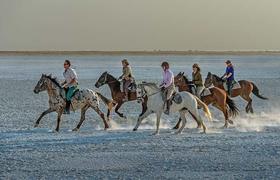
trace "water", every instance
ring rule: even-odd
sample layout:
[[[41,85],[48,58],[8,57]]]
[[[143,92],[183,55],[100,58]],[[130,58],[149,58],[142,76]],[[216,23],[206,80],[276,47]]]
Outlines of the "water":
[[[193,56],[93,56],[0,56],[0,121],[0,178],[22,178],[26,179],[35,178],[99,178],[160,178],[206,178],[221,179],[236,178],[240,179],[253,178],[274,178],[279,177],[279,165],[280,98],[280,56],[209,56],[205,55]],[[138,115],[141,111],[141,106],[135,102],[127,102],[120,110],[127,115],[127,119],[119,118],[116,114],[112,114],[111,130],[104,132],[102,122],[93,110],[89,110],[86,115],[86,119],[79,133],[68,132],[78,123],[80,115],[78,111],[68,116],[63,116],[60,133],[51,133],[56,123],[56,113],[51,114],[42,119],[40,127],[34,130],[33,126],[42,111],[46,110],[48,106],[48,97],[45,91],[38,95],[33,93],[33,89],[42,73],[52,74],[62,80],[63,65],[64,59],[70,59],[79,76],[79,83],[82,88],[90,88],[98,91],[110,98],[109,86],[102,86],[99,90],[94,87],[96,80],[105,70],[118,78],[122,70],[120,61],[126,57],[131,64],[137,81],[161,82],[161,62],[166,60],[170,62],[172,71],[176,74],[181,71],[190,76],[193,62],[201,65],[203,79],[209,71],[221,76],[224,72],[225,68],[224,60],[230,59],[234,63],[237,80],[245,79],[255,82],[263,95],[268,97],[270,101],[265,101],[253,96],[254,115],[248,115],[244,112],[245,102],[240,98],[234,99],[240,110],[240,115],[234,119],[234,125],[227,129],[219,128],[224,124],[222,113],[210,106],[215,122],[209,122],[205,119],[209,134],[202,135],[195,129],[196,125],[190,116],[188,117],[187,128],[182,135],[175,136],[170,129],[177,121],[179,115],[163,116],[161,120],[161,135],[157,137],[151,136],[155,126],[155,116],[151,116],[144,121],[138,133],[131,131],[137,120]],[[105,112],[106,108],[102,105],[101,109]]]

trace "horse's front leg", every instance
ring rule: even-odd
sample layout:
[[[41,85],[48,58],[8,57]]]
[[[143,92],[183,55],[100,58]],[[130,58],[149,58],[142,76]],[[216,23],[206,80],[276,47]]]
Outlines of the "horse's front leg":
[[[182,120],[180,117],[177,123],[172,129],[178,129],[180,126],[180,124]]]
[[[57,117],[57,125],[55,131],[58,132],[59,130],[61,119],[61,117],[63,113],[64,108],[60,108],[62,109],[59,109]]]
[[[50,108],[48,109],[42,113],[38,119],[37,120],[34,126],[34,127],[38,127],[41,119],[46,115],[50,113],[56,111],[54,110],[53,110]]]
[[[138,117],[137,123],[133,130],[133,131],[137,131],[137,130],[141,123],[143,119],[144,119],[152,113],[152,112],[147,110],[146,112]]]
[[[156,119],[157,117],[156,126],[156,132],[152,135],[158,135],[159,133],[159,131],[160,119],[162,112],[157,112]]]
[[[115,111],[120,117],[125,118],[127,117],[123,115],[123,113],[118,112],[119,109],[123,103],[124,102],[118,102],[117,107],[116,105]]]

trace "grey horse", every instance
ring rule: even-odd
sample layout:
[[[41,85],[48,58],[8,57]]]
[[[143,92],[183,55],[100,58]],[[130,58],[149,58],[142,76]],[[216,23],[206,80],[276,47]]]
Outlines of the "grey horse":
[[[57,119],[57,125],[55,131],[59,132],[60,121],[66,104],[65,97],[65,92],[58,81],[50,75],[43,74],[34,89],[34,93],[38,94],[38,93],[43,91],[47,91],[49,98],[49,108],[40,115],[35,124],[34,127],[38,127],[39,123],[43,116],[52,112],[56,112],[58,114]],[[72,130],[77,132],[85,119],[85,114],[89,107],[90,108],[94,109],[102,119],[106,130],[109,126],[107,121],[104,116],[104,114],[100,111],[99,106],[100,99],[106,104],[108,108],[112,108],[113,101],[108,99],[100,94],[89,89],[82,89],[76,93],[72,98],[71,103],[71,109],[72,111],[81,109],[81,117],[79,122],[76,127]]]

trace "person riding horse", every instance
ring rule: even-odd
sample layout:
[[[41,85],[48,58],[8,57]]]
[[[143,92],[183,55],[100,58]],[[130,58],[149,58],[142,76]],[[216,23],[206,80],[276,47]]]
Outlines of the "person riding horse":
[[[198,64],[194,63],[196,64],[193,64],[192,69],[193,67],[192,78],[192,82],[195,86],[195,91],[192,92],[199,98],[201,98],[200,96],[204,88],[203,83],[202,77],[200,72],[201,70]]]
[[[226,71],[224,75],[222,77],[223,80],[226,81],[227,87],[227,91],[229,96],[231,96],[231,93],[234,80],[234,69],[231,61],[229,60],[228,60],[224,63],[226,63]]]
[[[118,78],[121,79],[123,83],[123,92],[125,92],[125,97],[123,101],[128,101],[128,91],[129,91],[128,89],[131,84],[132,82],[133,84],[134,79],[132,73],[131,66],[130,68],[129,63],[127,59],[124,59],[120,62],[122,62],[123,70],[122,69],[123,74]]]
[[[161,84],[160,85],[161,90],[162,88],[163,93],[164,101],[165,99],[164,108],[166,103],[166,108],[164,112],[164,113],[168,115],[169,113],[171,103],[171,99],[173,94],[175,91],[174,77],[173,72],[168,68],[170,67],[168,62],[163,62],[161,65],[161,66],[163,70],[163,80]]]
[[[75,70],[71,68],[71,64],[70,60],[65,60],[64,65],[64,69],[63,75],[65,79],[65,81],[61,84],[64,89],[65,89],[66,95],[66,105],[65,109],[64,114],[70,114],[70,109],[71,99],[75,91],[77,90],[78,86],[78,78]]]

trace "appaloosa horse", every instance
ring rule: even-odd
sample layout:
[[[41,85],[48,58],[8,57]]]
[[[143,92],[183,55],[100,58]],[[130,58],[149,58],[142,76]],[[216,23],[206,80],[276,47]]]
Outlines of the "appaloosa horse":
[[[249,110],[252,114],[253,112],[252,102],[251,93],[252,93],[261,99],[266,100],[268,100],[269,99],[265,97],[261,95],[260,95],[258,87],[252,82],[245,80],[241,80],[239,81],[238,81],[241,87],[241,88],[236,89],[232,89],[231,96],[231,97],[235,97],[240,96],[246,101],[248,102],[246,107],[245,109],[248,114]],[[209,72],[205,80],[205,87],[209,87],[213,84],[214,86],[224,90],[223,82],[222,78],[221,78],[216,75]]]
[[[115,108],[115,112],[121,117],[125,117],[123,113],[118,112],[119,108],[121,107],[124,102],[125,93],[121,91],[121,81],[120,83],[117,79],[107,72],[104,72],[98,79],[96,83],[95,82],[95,87],[99,88],[100,87],[106,84],[108,84],[109,87],[111,92],[111,95],[113,99],[117,104]],[[137,100],[137,96],[136,92],[129,92],[128,97],[128,101],[132,101]],[[146,102],[147,102],[147,98],[146,97],[144,102],[142,102],[142,111],[140,115],[141,115],[146,111],[147,107]],[[108,109],[107,116],[108,120],[110,116],[110,109]]]
[[[57,112],[58,116],[57,117],[57,125],[55,130],[58,132],[62,115],[66,104],[65,98],[66,99],[64,87],[63,89],[57,80],[49,75],[42,74],[40,79],[34,89],[34,93],[38,94],[38,93],[43,91],[47,91],[49,98],[49,108],[40,115],[35,124],[37,128],[43,116],[52,112]],[[106,130],[109,126],[105,119],[104,114],[100,111],[99,106],[99,99],[101,98],[104,103],[108,106],[111,106],[112,101],[106,98],[100,94],[93,91],[89,89],[83,89],[75,93],[71,101],[71,111],[81,109],[81,117],[79,122],[77,126],[72,130],[77,132],[85,119],[85,114],[89,107],[90,108],[94,109],[102,119]]]
[[[228,123],[233,124],[232,120],[229,120],[229,117],[235,117],[238,113],[239,111],[235,104],[233,100],[229,98],[229,97],[225,91],[219,88],[215,87],[210,87],[209,90],[211,94],[205,96],[201,95],[201,100],[207,105],[211,104],[218,109],[223,112],[225,120],[225,122],[224,127],[228,128]],[[184,74],[185,73],[180,72],[176,77],[175,75],[174,82],[175,84],[178,88],[179,92],[184,91],[191,92],[190,82]],[[174,128],[175,129],[179,128],[179,125],[181,121],[181,119],[180,118],[177,124]]]

